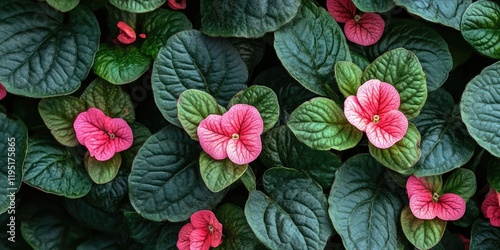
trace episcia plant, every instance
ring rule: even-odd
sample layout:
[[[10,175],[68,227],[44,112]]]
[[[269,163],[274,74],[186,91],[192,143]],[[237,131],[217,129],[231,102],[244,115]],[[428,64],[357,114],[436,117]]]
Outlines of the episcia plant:
[[[266,1],[186,0],[2,0],[0,8],[0,223],[7,226],[0,233],[0,249],[321,249],[497,249],[500,244],[500,115],[500,2],[496,0],[452,0],[446,1],[414,0],[272,0]]]

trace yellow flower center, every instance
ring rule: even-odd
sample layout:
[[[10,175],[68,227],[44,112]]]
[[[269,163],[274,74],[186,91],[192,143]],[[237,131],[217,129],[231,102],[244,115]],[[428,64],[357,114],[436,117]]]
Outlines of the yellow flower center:
[[[116,135],[115,137],[115,134],[112,133],[107,135],[109,136],[111,140],[115,139]]]
[[[361,18],[361,15],[357,14],[359,15],[355,15],[354,18],[355,22],[358,23]]]
[[[214,229],[212,225],[208,225],[209,232],[212,234]]]
[[[239,139],[240,138],[238,134],[234,133],[236,134],[232,134],[231,137],[231,139]]]
[[[433,201],[436,202],[439,200],[439,194],[438,193],[434,193],[432,197]]]
[[[379,115],[374,115],[372,118],[372,122],[376,124],[378,123],[380,119]]]

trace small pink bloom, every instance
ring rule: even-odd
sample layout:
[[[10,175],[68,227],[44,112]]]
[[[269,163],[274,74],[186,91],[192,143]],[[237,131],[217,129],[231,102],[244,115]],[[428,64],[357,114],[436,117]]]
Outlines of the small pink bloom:
[[[133,43],[136,39],[136,34],[133,28],[129,26],[129,25],[122,21],[117,22],[117,26],[120,30],[120,32],[118,36],[117,37],[118,41],[122,43],[123,44],[129,44]]]
[[[400,96],[396,89],[390,84],[373,79],[364,83],[358,90],[356,96],[349,96],[344,103],[344,112],[348,121],[360,130],[365,131],[370,142],[375,146],[379,148],[389,148],[404,137],[408,127],[408,121],[404,114],[398,110],[400,103]]]
[[[168,0],[168,4],[170,8],[174,10],[185,9],[186,7],[186,0]]]
[[[217,160],[221,160],[227,157],[233,162],[240,165],[246,164],[256,159],[262,150],[262,145],[260,136],[263,131],[263,121],[258,110],[252,106],[244,104],[236,104],[229,109],[224,115],[210,115],[200,122],[197,133],[202,149],[213,158]]]
[[[116,152],[124,151],[132,145],[133,139],[133,134],[131,129],[127,122],[120,118],[111,118],[107,116],[100,110],[96,108],[91,108],[84,112],[80,113],[77,117],[73,125],[76,133],[77,140],[89,150],[90,155],[100,161],[105,161],[111,159]]]
[[[207,250],[211,247],[216,247],[220,245],[222,241],[222,228],[223,226],[216,218],[214,213],[209,210],[201,210],[191,215],[190,219],[191,223],[188,223],[181,228],[176,246],[181,250]]]
[[[354,19],[355,16],[357,11],[356,7],[352,1],[353,0],[327,0],[326,4],[329,12],[337,22],[344,23],[350,20]]]
[[[491,225],[496,227],[500,227],[500,203],[499,199],[500,193],[496,192],[492,188],[488,194],[487,194],[485,199],[482,204],[481,209],[485,217],[490,219],[490,223]]]
[[[441,186],[437,187],[432,183],[428,183],[425,177],[416,177],[411,175],[408,180],[406,186],[409,199],[409,205],[411,210],[415,217],[426,220],[430,220],[436,217],[447,221],[458,220],[465,214],[466,206],[465,200],[459,195],[451,193],[440,194],[435,190],[440,190]]]
[[[2,100],[7,94],[6,88],[0,83],[0,100]]]

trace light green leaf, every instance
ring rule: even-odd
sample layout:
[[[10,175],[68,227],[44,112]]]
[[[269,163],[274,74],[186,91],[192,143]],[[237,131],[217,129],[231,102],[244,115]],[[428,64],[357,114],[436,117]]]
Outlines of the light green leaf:
[[[340,92],[346,97],[357,94],[357,91],[361,84],[361,79],[363,72],[357,65],[351,62],[340,61],[335,64],[335,78],[337,82]]]
[[[251,167],[248,167],[247,169],[240,178],[240,179],[244,185],[247,189],[247,190],[251,192],[256,190],[256,177]]]
[[[442,193],[453,193],[459,195],[466,201],[467,201],[475,194],[477,186],[476,183],[476,178],[473,172],[467,169],[461,168],[454,170],[452,174],[446,179],[443,186]]]
[[[248,164],[242,165],[238,165],[232,162],[228,158],[221,160],[214,160],[211,156],[204,152],[201,152],[199,159],[200,168],[200,172],[203,180],[207,187],[213,192],[220,192],[239,179],[248,168]]]
[[[359,10],[363,11],[364,12],[386,12],[393,8],[394,6],[394,0],[353,0],[353,2]]]
[[[111,181],[115,178],[118,173],[121,163],[122,159],[120,153],[116,153],[112,158],[106,161],[98,161],[87,152],[84,158],[84,165],[91,179],[97,184],[103,184],[107,183]]]
[[[500,247],[500,229],[491,225],[490,223],[482,219],[478,219],[473,223],[471,233],[470,250],[474,250],[497,249]]]
[[[85,102],[77,98],[70,96],[63,96],[59,97],[47,98],[41,100],[38,106],[39,113],[45,124],[57,141],[65,146],[72,147],[79,145],[73,125],[74,122],[79,113],[86,111],[86,106]]]
[[[227,203],[220,206],[215,213],[216,217],[223,226],[223,231],[224,239],[221,245],[216,248],[219,250],[249,250],[258,249],[256,248],[260,243],[256,237],[249,225],[245,217],[244,211],[239,207],[229,203]]]
[[[62,12],[67,12],[73,9],[79,4],[80,0],[47,0],[47,2],[49,5]]]
[[[156,9],[162,6],[166,1],[167,0],[109,0],[109,2],[118,8],[123,10],[126,11],[134,13],[142,13],[151,11]]]
[[[471,4],[467,9],[463,15],[461,26],[462,34],[466,41],[470,43],[474,48],[484,55],[497,59],[500,59],[500,19],[498,18],[500,15],[500,3],[491,1],[478,1]]]
[[[154,63],[152,77],[152,85],[155,101],[163,115],[170,123],[180,126],[180,123],[177,118],[177,111],[176,104],[181,93],[188,89],[196,89],[205,91],[213,96],[221,106],[226,106],[232,96],[247,87],[248,73],[246,66],[238,52],[230,42],[224,39],[207,37],[200,32],[195,30],[189,30],[177,33],[171,37],[160,51]]]
[[[401,213],[401,225],[404,233],[408,240],[416,247],[420,249],[428,249],[438,244],[442,237],[444,233],[446,226],[446,222],[438,218],[431,220],[422,220],[415,217],[408,206],[403,209]]]
[[[263,1],[241,0],[201,0],[200,8],[201,16],[202,32],[210,36],[235,37],[257,38],[265,35],[266,33],[274,31],[290,21],[297,14],[301,1],[299,0],[273,0]]]
[[[0,80],[9,93],[32,97],[47,97],[67,94],[76,91],[80,86],[80,82],[85,79],[92,65],[98,46],[100,35],[99,25],[93,13],[84,6],[78,6],[70,12],[66,21],[63,13],[59,12],[43,2],[26,0],[5,0],[0,3],[0,9],[5,10],[0,13],[0,31],[1,35],[0,40],[1,47],[0,52]]]
[[[302,104],[290,115],[288,126],[296,136],[298,140],[315,150],[328,150],[330,149],[343,150],[354,147],[360,141],[362,136],[362,132],[350,124],[347,120],[341,108],[333,101],[326,98],[318,97]]]

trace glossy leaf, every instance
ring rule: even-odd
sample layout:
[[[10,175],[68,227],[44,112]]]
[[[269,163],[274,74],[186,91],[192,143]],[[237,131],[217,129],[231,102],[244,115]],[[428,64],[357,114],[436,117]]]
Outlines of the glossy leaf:
[[[500,14],[500,3],[491,1],[479,1],[471,4],[464,12],[461,25],[462,34],[466,41],[470,43],[474,48],[482,54],[496,59],[500,59],[500,21],[498,17]]]
[[[500,157],[500,79],[500,62],[496,62],[482,70],[480,74],[472,79],[467,85],[461,100],[460,107],[462,119],[466,126],[469,133],[480,146],[484,148],[496,157]]]
[[[386,169],[378,163],[368,154],[359,154],[348,159],[337,172],[328,200],[329,206],[329,214],[337,232],[342,238],[345,249],[395,249],[398,244],[397,234],[397,218],[403,206],[403,205],[397,194],[392,191],[384,175]]]
[[[290,21],[296,15],[301,3],[301,0],[271,0],[267,1],[235,0],[231,1],[223,0],[201,0],[200,7],[201,16],[202,32],[210,36],[235,37],[257,38],[265,35],[266,33],[274,31]]]
[[[65,146],[72,147],[79,145],[73,125],[76,118],[79,113],[86,111],[86,106],[85,102],[77,98],[70,96],[63,96],[59,97],[47,98],[41,100],[38,106],[39,113],[48,129],[57,141]]]
[[[191,214],[197,211],[214,207],[224,197],[224,192],[214,193],[207,188],[199,173],[198,157],[201,150],[198,143],[194,141],[180,129],[173,126],[168,126],[150,137],[139,151],[134,161],[129,180],[129,197],[133,206],[144,218],[155,221],[168,220],[174,222],[183,221],[189,218]]]
[[[162,6],[166,1],[167,0],[109,0],[109,2],[118,8],[122,10],[134,13],[142,13],[151,11],[156,9]]]
[[[80,87],[80,83],[87,75],[93,63],[94,55],[97,50],[100,34],[99,25],[93,13],[84,6],[78,6],[69,12],[69,19],[64,22],[64,14],[56,10],[43,2],[24,0],[5,0],[0,5],[0,9],[7,10],[0,13],[0,19],[3,24],[0,28],[2,49],[0,51],[0,81],[6,88],[9,93],[32,97],[47,97],[72,93]],[[38,17],[37,21],[32,21]]]
[[[336,63],[335,68],[335,78],[337,82],[339,89],[345,97],[352,95],[356,95],[358,89],[361,85],[361,79],[363,71],[355,64],[351,62],[341,61]]]
[[[233,95],[246,88],[246,83],[248,76],[248,72],[245,65],[238,52],[228,41],[220,38],[213,38],[205,36],[201,32],[194,30],[190,30],[177,33],[171,37],[160,51],[153,66],[152,81],[152,85],[155,101],[163,115],[170,123],[180,126],[180,123],[177,118],[177,111],[176,106],[177,100],[181,93],[188,89],[196,89],[205,91],[212,95],[218,102],[221,106],[226,106]],[[214,58],[214,60],[207,60],[207,58]]]
[[[200,156],[199,162],[200,166],[200,171],[203,181],[212,192],[219,192],[223,190],[230,185],[239,179],[248,168],[248,164],[243,165],[239,165],[232,162],[228,158],[221,160],[216,160],[211,157],[206,153],[202,152]]]
[[[256,177],[252,169],[253,168],[248,167],[247,169],[240,178],[241,182],[243,183],[247,190],[251,192],[256,190]]]
[[[394,0],[352,0],[358,9],[364,12],[386,12],[393,8],[394,6]]]
[[[488,222],[481,219],[477,219],[472,226],[471,235],[470,250],[497,249],[500,245],[500,228],[494,227]]]
[[[219,221],[223,226],[223,232],[224,238],[221,245],[218,246],[217,249],[226,250],[248,250],[255,249],[260,243],[250,227],[245,217],[244,211],[239,207],[235,205],[227,203],[222,205],[216,210],[215,214]]]
[[[327,240],[333,232],[333,230],[328,218],[327,209],[327,201],[321,187],[317,184],[304,173],[297,170],[285,168],[271,168],[264,173],[263,182],[265,193],[260,191],[252,191],[245,205],[245,216],[253,231],[259,240],[270,249],[282,249],[286,248],[295,249],[324,249]]]
[[[343,150],[354,147],[360,141],[362,136],[362,132],[350,124],[345,117],[343,110],[333,101],[326,98],[319,97],[304,103],[294,110],[290,116],[288,126],[296,136],[298,140],[315,150],[328,150],[330,149]]]
[[[442,237],[444,233],[446,226],[446,222],[437,218],[432,220],[422,220],[415,217],[412,213],[409,207],[405,207],[401,214],[401,225],[404,233],[408,240],[416,247],[420,249],[428,249],[438,244]]]
[[[443,186],[442,193],[452,193],[460,195],[467,202],[476,192],[476,178],[475,173],[471,171],[463,168],[459,168],[454,171],[445,181]]]
[[[111,159],[104,161],[100,161],[93,157],[92,157],[87,153],[84,158],[84,164],[85,168],[89,174],[90,177],[95,183],[100,184],[108,183],[114,179],[118,173],[121,163],[122,159],[120,154],[116,153]]]
[[[487,162],[487,179],[488,183],[493,189],[498,190],[500,191],[500,162],[495,158],[493,158]]]
[[[118,213],[124,204],[124,203],[128,202],[128,183],[129,169],[120,168],[120,170],[114,179],[104,184],[93,185],[91,190],[84,198],[86,202],[95,207],[106,212],[111,213]]]
[[[422,155],[419,161],[415,166],[414,174],[420,176],[442,174],[451,170],[462,166],[472,157],[475,146],[474,142],[468,134],[466,128],[461,121],[458,106],[455,106],[452,96],[443,89],[440,89],[430,94],[428,99],[420,115],[414,119],[412,121],[419,130],[422,137],[421,145]]]
[[[71,10],[77,6],[79,4],[80,0],[47,0],[47,3],[56,9],[62,12],[67,12]]]

